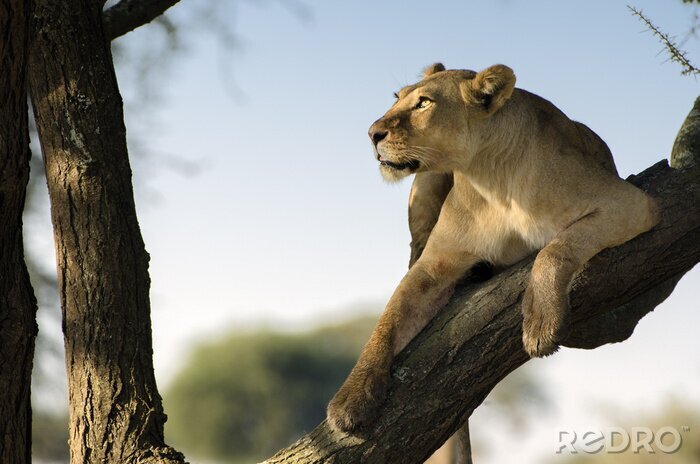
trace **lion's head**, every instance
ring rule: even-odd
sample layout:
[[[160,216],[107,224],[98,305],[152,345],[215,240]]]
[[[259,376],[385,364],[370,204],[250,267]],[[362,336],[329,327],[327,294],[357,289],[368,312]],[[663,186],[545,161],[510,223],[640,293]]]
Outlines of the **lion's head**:
[[[474,144],[479,136],[474,130],[475,122],[488,118],[498,111],[511,96],[515,83],[515,75],[509,67],[502,65],[494,65],[480,72],[465,70],[446,70],[442,64],[437,63],[425,69],[423,79],[416,84],[407,86],[395,94],[396,102],[384,115],[371,126],[369,132],[383,177],[390,181],[396,181],[415,172],[426,171],[450,171],[455,169],[456,156],[463,156],[464,151]]]

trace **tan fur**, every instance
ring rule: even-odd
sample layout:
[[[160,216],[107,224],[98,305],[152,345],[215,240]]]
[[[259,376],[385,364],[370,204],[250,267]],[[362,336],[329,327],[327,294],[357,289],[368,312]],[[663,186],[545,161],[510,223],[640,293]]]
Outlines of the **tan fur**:
[[[552,354],[569,329],[568,288],[575,273],[594,255],[605,248],[619,245],[654,226],[659,219],[653,199],[618,177],[606,144],[586,126],[569,119],[549,101],[516,87],[513,70],[498,64],[478,73],[462,70],[446,70],[439,64],[427,68],[423,81],[400,90],[395,105],[369,129],[382,175],[392,182],[416,172],[409,213],[413,241],[412,266],[394,293],[351,374],[327,408],[330,422],[336,428],[349,431],[369,421],[384,397],[392,359],[421,330],[447,300],[457,282],[479,261],[487,261],[496,267],[509,266],[539,249],[523,301],[523,347],[532,357]]]
[[[409,225],[412,238],[409,268],[417,261],[426,245],[429,235],[438,219],[442,205],[453,186],[453,177],[451,173],[431,172],[417,173],[413,183],[409,198]]]

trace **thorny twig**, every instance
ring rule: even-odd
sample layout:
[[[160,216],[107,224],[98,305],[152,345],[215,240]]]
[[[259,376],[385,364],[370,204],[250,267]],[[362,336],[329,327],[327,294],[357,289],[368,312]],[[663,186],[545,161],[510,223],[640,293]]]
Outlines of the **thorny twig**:
[[[680,64],[683,68],[682,74],[686,75],[690,74],[696,76],[700,75],[700,69],[694,66],[687,57],[685,52],[679,49],[678,46],[670,36],[662,31],[656,26],[642,12],[634,7],[627,5],[629,10],[642,21],[643,21],[652,32],[662,43],[666,48],[670,56],[671,61],[674,61]]]

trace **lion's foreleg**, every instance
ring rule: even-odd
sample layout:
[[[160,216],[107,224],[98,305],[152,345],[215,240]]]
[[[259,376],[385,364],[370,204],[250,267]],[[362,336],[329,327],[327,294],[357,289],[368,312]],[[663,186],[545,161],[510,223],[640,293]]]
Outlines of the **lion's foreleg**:
[[[572,279],[584,264],[603,249],[619,245],[650,229],[658,222],[658,212],[654,201],[640,191],[632,195],[634,186],[620,184],[627,194],[624,200],[610,200],[562,231],[546,246],[539,252],[533,265],[530,281],[523,298],[522,307],[524,320],[523,325],[523,341],[525,349],[530,356],[545,356],[557,351],[558,343],[566,337],[570,322],[568,294]]]
[[[420,172],[415,175],[409,198],[408,218],[411,235],[411,251],[409,268],[419,259],[427,243],[429,237],[438,219],[443,204],[453,185],[453,177],[452,173],[428,172]]]
[[[451,296],[455,284],[477,260],[473,255],[466,259],[463,255],[457,259],[453,256],[432,255],[426,252],[407,273],[392,296],[374,331],[349,376],[329,404],[328,409],[328,417],[331,425],[340,430],[350,431],[370,421],[373,417],[379,404],[384,400],[389,379],[391,363],[395,355],[403,349],[425,326]]]

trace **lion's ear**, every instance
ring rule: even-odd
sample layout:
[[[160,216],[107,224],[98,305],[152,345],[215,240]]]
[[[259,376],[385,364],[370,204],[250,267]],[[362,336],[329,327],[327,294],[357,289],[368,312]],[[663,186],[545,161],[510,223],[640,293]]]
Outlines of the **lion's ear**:
[[[424,79],[438,72],[441,72],[446,70],[445,66],[441,63],[435,63],[423,69],[423,77]]]
[[[516,79],[515,75],[512,69],[504,65],[497,64],[477,73],[473,79],[466,81],[462,88],[462,92],[464,97],[468,102],[482,105],[487,115],[492,114],[502,107],[511,96],[515,85]]]

